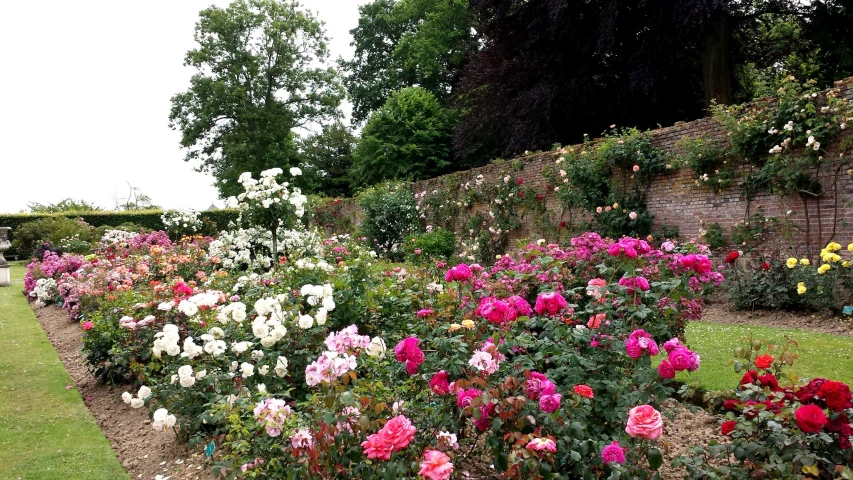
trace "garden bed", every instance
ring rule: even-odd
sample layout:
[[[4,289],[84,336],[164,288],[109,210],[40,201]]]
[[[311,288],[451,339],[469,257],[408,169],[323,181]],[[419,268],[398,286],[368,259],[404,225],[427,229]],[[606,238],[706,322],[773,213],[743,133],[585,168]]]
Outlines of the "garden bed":
[[[111,443],[119,459],[132,478],[153,479],[156,475],[171,476],[171,480],[197,480],[214,478],[201,450],[195,451],[178,442],[176,436],[170,432],[160,432],[153,430],[146,410],[129,409],[119,398],[123,389],[98,382],[87,369],[85,360],[80,352],[81,344],[79,322],[70,320],[66,311],[56,306],[35,308],[36,316],[100,427]],[[665,461],[660,471],[662,478],[683,478],[684,470],[669,467],[669,461],[685,453],[687,447],[706,443],[713,438],[721,442],[726,438],[719,434],[719,421],[712,415],[702,410],[691,413],[687,408],[671,404],[675,417],[667,420],[660,444]],[[497,474],[491,475],[481,473],[486,469],[474,467],[475,473],[459,471],[467,479],[499,478]]]
[[[128,408],[119,398],[124,389],[98,382],[89,371],[81,351],[81,331],[79,322],[70,320],[67,312],[55,305],[34,309],[38,319],[88,407],[131,478],[153,479],[159,474],[174,480],[193,480],[214,478],[203,457],[203,452],[190,450],[178,441],[173,432],[159,432],[152,429],[147,410]]]

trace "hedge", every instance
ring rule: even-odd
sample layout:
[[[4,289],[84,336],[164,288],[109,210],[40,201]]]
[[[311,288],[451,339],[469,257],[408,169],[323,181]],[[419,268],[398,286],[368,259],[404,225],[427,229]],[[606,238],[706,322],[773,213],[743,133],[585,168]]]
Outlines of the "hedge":
[[[87,223],[95,227],[104,226],[116,226],[126,223],[133,223],[151,230],[163,230],[164,226],[161,219],[164,210],[153,210],[118,212],[111,211],[91,212],[68,212],[49,214],[0,214],[0,226],[11,227],[8,239],[13,240],[15,229],[21,224],[43,218],[62,216],[73,218],[81,218]],[[227,227],[230,221],[236,220],[239,212],[233,209],[224,209],[220,210],[199,211],[203,225],[200,233],[204,235],[214,235]],[[17,255],[13,248],[8,251],[7,255]]]

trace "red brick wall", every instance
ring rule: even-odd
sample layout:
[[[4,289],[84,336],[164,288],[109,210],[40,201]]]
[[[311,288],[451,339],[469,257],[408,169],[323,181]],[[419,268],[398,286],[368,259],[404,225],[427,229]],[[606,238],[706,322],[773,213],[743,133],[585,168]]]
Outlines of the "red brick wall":
[[[845,165],[836,183],[833,179],[838,157],[838,140],[827,148],[828,171],[818,175],[827,192],[821,198],[807,201],[812,238],[805,242],[806,208],[798,195],[782,198],[771,195],[760,196],[749,201],[742,197],[739,183],[717,194],[709,188],[695,185],[693,173],[689,168],[678,168],[671,173],[655,180],[649,190],[647,199],[648,211],[653,215],[656,228],[664,225],[678,227],[682,238],[696,237],[707,226],[717,222],[728,232],[732,225],[759,211],[768,217],[787,218],[791,223],[793,236],[785,240],[788,245],[804,252],[806,244],[810,242],[813,253],[832,238],[844,244],[853,241],[853,183]],[[545,195],[545,202],[556,223],[569,217],[570,212],[565,212],[552,192],[546,192],[546,181],[542,174],[543,168],[556,160],[555,151],[521,157],[523,168],[519,173],[510,161],[498,162],[479,168],[412,183],[413,192],[431,191],[448,182],[461,185],[483,175],[485,182],[499,182],[505,174],[512,172],[513,178],[524,177],[524,184]],[[695,138],[703,135],[725,140],[726,132],[714,119],[709,117],[652,131],[653,144],[673,153],[678,154],[677,142],[684,137]],[[514,246],[518,239],[532,239],[552,237],[528,221],[510,234],[510,247]],[[853,77],[835,83],[842,89],[841,95],[853,100]],[[734,160],[739,180],[752,167],[744,161]],[[487,210],[489,205],[477,204],[463,211],[463,216]],[[347,209],[353,216],[359,216],[357,205],[353,201]],[[836,207],[840,222],[833,227]],[[572,211],[575,221],[584,213]],[[851,136],[849,129],[844,135]]]

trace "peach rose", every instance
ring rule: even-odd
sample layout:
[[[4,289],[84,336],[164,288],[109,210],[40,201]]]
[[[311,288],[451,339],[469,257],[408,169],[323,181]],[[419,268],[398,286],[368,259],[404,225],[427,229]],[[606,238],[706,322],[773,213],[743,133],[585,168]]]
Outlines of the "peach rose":
[[[649,405],[641,405],[633,408],[629,411],[629,417],[626,428],[626,432],[632,437],[637,437],[647,439],[656,439],[662,434],[663,423],[660,412]]]
[[[442,452],[437,450],[430,450],[425,453],[424,460],[420,465],[421,467],[418,474],[430,480],[447,480],[450,476],[454,468],[453,463],[450,462],[450,457]]]

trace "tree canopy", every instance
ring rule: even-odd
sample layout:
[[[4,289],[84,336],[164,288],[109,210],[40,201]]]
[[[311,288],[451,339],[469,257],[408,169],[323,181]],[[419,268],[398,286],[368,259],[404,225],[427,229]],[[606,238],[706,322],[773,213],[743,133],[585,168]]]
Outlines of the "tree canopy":
[[[342,122],[337,121],[323,127],[319,133],[311,134],[299,142],[303,174],[306,184],[306,191],[314,192],[329,196],[349,196],[351,192],[350,184],[351,180],[349,171],[353,163],[352,154],[358,139]]]
[[[429,178],[446,172],[449,162],[454,121],[451,114],[443,108],[433,94],[420,87],[411,87],[393,93],[381,108],[372,114],[363,131],[361,140],[353,152],[353,165],[351,173],[355,187],[367,186],[389,179],[418,179]]]
[[[195,162],[199,170],[213,174],[221,196],[234,195],[241,190],[236,180],[241,173],[248,171],[256,175],[267,168],[296,166],[299,162],[293,129],[338,116],[338,107],[344,93],[335,70],[322,65],[328,55],[322,24],[292,0],[237,0],[224,9],[213,6],[201,11],[195,31],[196,48],[187,53],[184,64],[197,70],[191,79],[189,89],[172,97],[170,127],[182,131],[181,145],[187,149],[185,160]]]
[[[375,0],[358,8],[361,14],[358,26],[349,32],[353,35],[354,57],[350,60],[343,60],[339,63],[346,74],[344,81],[353,104],[353,121],[360,122],[366,120],[370,113],[381,107],[392,92],[406,87],[419,86],[430,92],[443,104],[447,103],[466,63],[476,50],[471,28],[471,16],[467,0]]]

